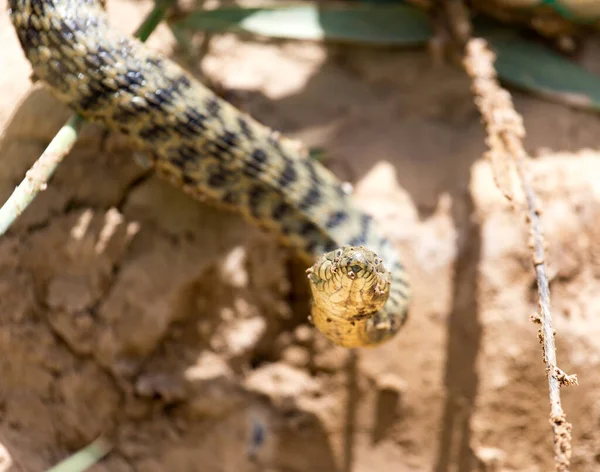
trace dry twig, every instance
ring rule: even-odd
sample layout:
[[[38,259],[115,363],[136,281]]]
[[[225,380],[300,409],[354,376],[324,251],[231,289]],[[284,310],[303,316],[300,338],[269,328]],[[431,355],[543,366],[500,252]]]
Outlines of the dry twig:
[[[472,80],[472,89],[476,98],[475,101],[484,119],[488,136],[486,142],[489,148],[487,155],[492,164],[497,184],[508,199],[512,199],[512,192],[508,185],[505,170],[513,164],[521,181],[527,204],[532,242],[533,260],[537,281],[541,316],[534,319],[542,324],[540,336],[543,347],[543,356],[547,371],[551,409],[550,420],[554,435],[554,446],[556,470],[560,472],[568,472],[571,458],[571,424],[566,421],[566,417],[561,405],[560,386],[577,384],[577,377],[567,375],[556,366],[555,334],[553,329],[550,307],[550,293],[545,264],[544,240],[542,234],[539,213],[536,202],[536,196],[525,168],[525,163],[528,156],[523,147],[522,141],[525,131],[521,116],[515,111],[510,94],[499,86],[493,63],[495,57],[483,39],[471,39],[467,45],[464,65]]]

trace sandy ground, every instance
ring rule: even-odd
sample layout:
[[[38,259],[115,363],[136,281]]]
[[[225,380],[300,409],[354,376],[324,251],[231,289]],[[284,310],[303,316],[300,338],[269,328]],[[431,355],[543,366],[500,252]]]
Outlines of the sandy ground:
[[[198,204],[136,165],[126,141],[90,126],[49,185],[0,243],[0,471],[40,471],[105,433],[117,447],[95,471],[437,471],[548,471],[553,467],[547,389],[536,326],[527,319],[537,306],[525,219],[502,199],[482,158],[485,137],[464,75],[457,69],[433,64],[425,51],[389,51],[300,43],[253,43],[226,36],[215,38],[201,67],[214,82],[234,91],[235,102],[266,123],[327,152],[327,166],[354,185],[357,202],[375,215],[405,257],[416,291],[410,319],[403,332],[385,346],[351,353],[331,345],[307,324],[307,291],[301,267],[268,235],[261,234],[236,216]],[[573,428],[573,471],[591,471],[600,469],[599,337],[600,215],[600,157],[596,152],[600,127],[598,117],[517,93],[514,98],[528,129],[527,148],[537,158],[529,164],[543,206],[560,367],[579,376],[581,386],[563,391],[564,405]],[[29,86],[29,69],[4,12],[0,17],[0,130],[0,197],[6,198],[69,114],[42,90]],[[132,32],[150,2],[109,1],[117,27]],[[592,70],[600,71],[599,44],[591,42],[582,59]],[[171,54],[173,38],[162,28],[149,44]]]

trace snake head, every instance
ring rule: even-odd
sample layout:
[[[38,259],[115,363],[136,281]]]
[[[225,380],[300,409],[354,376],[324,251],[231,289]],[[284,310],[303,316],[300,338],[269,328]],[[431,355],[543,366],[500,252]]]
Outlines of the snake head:
[[[343,246],[320,257],[308,271],[308,277],[311,283],[311,289],[316,302],[328,305],[329,311],[349,313],[354,312],[359,317],[381,309],[389,295],[390,279],[390,274],[385,267],[382,260],[372,251],[364,247]]]

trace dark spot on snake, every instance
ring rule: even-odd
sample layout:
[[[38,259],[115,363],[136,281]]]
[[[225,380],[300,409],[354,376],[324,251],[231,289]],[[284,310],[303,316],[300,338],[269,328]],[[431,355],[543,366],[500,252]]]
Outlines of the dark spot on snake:
[[[214,188],[219,188],[227,185],[230,181],[233,175],[233,173],[227,170],[221,168],[217,172],[213,172],[208,179],[208,185]]]
[[[44,7],[47,2],[43,0],[31,0],[31,6],[32,6],[35,13],[39,16],[40,16],[44,15],[44,11],[45,11]]]
[[[265,152],[261,149],[256,148],[250,156],[250,160],[247,161],[243,171],[245,175],[250,177],[255,178],[260,175],[264,168],[266,167],[265,164],[267,160],[267,156]]]
[[[149,127],[141,129],[138,134],[147,141],[152,142],[153,142],[161,137],[157,134],[161,131],[160,130],[157,125],[150,125]]]
[[[279,179],[278,183],[280,187],[284,188],[295,182],[297,179],[297,171],[295,167],[295,163],[291,158],[284,157],[285,162],[286,162],[284,170]]]
[[[117,112],[114,113],[112,117],[114,121],[122,124],[126,124],[131,121],[133,121],[137,118],[137,114],[131,110],[123,108],[119,108]]]
[[[173,95],[171,90],[167,90],[159,88],[153,92],[149,92],[144,95],[144,97],[151,107],[155,109],[159,110],[167,103],[173,99]]]
[[[350,321],[350,323],[353,327],[354,326],[356,325],[355,321]]]
[[[60,35],[68,41],[72,41],[73,40],[75,35],[74,34],[73,30],[64,20],[60,20]]]
[[[188,162],[192,162],[196,160],[198,156],[196,149],[190,146],[182,146],[178,148],[178,152],[183,161]]]
[[[40,39],[39,32],[34,28],[27,28],[27,29],[22,37],[24,41],[23,41],[27,46],[28,47],[35,47],[39,46],[41,42]]]
[[[143,129],[139,132],[139,136],[151,143],[162,140],[163,138],[167,138],[169,136],[165,129],[161,126],[155,125],[151,125],[150,127]]]
[[[84,59],[87,66],[93,69],[99,69],[101,66],[101,62],[96,54],[92,53],[86,55]],[[120,82],[118,77],[116,82]]]
[[[177,130],[183,135],[188,138],[193,138],[197,136],[207,129],[204,124],[205,116],[199,113],[194,110],[193,114],[189,115],[187,109],[183,116],[186,119],[180,121],[180,126],[177,127]]]
[[[235,150],[238,140],[236,135],[230,131],[226,131],[221,135],[215,138],[214,146],[218,152],[216,156],[228,162],[232,161],[236,157],[233,151],[231,150]]]
[[[362,267],[358,265],[353,265],[352,267],[351,265],[351,269],[357,276],[362,269]]]
[[[182,170],[182,173],[185,167],[185,162],[182,160],[177,156],[171,156],[167,159],[172,165]],[[185,181],[185,173],[183,176],[183,180]]]
[[[240,129],[242,133],[248,140],[252,140],[254,137],[254,135],[246,119],[242,117],[238,117],[238,123],[240,127]]]
[[[161,67],[163,63],[162,59],[155,57],[151,58],[146,59],[146,62],[151,65],[155,67]]]
[[[98,46],[96,55],[101,62],[105,64],[112,64],[115,60],[113,56],[110,51],[101,46]],[[135,80],[136,71],[129,70],[125,75],[127,80],[133,80],[137,83]],[[142,75],[138,71],[137,74]]]
[[[156,90],[155,93],[156,97],[164,103],[172,101],[173,99],[174,92],[171,86],[166,87],[168,88],[161,88]]]
[[[141,86],[143,83],[144,79],[143,74],[141,71],[133,70],[128,70],[125,75],[127,82],[130,87],[134,85]]]
[[[83,111],[92,109],[98,106],[98,104],[102,102],[111,99],[109,98],[115,94],[115,90],[101,81],[93,81],[89,83],[90,94],[81,98],[79,105]]]
[[[329,323],[331,323],[333,321],[331,317],[330,319],[329,317],[325,320]]]
[[[191,83],[189,79],[189,78],[182,74],[178,77],[174,79],[171,83],[170,88],[171,86],[174,91],[180,91],[191,88]]]
[[[261,171],[254,166],[250,165],[246,165],[243,169],[242,171],[244,175],[253,179],[255,179],[260,175]]]
[[[237,205],[239,201],[239,195],[233,192],[228,192],[223,196],[222,200],[224,203],[232,205]]]
[[[278,223],[280,223],[279,230],[280,234],[285,237],[286,236],[290,235],[294,229],[290,227],[286,221],[282,221]]]
[[[252,154],[251,156],[254,162],[257,164],[261,165],[265,163],[267,159],[267,154],[261,149],[255,149]]]
[[[181,178],[184,185],[194,187],[197,185],[197,182],[192,178],[184,173]]]
[[[195,109],[191,107],[187,107],[183,114],[187,121],[183,122],[183,126],[187,129],[188,133],[193,135],[198,134],[206,130],[205,120],[206,122],[207,118],[205,115],[199,112]]]
[[[273,219],[278,220],[279,220],[292,213],[292,207],[288,204],[285,202],[280,202],[279,204],[275,205],[272,215]]]
[[[327,229],[332,229],[334,228],[348,219],[349,216],[346,211],[340,210],[332,214],[329,218],[326,224]]]
[[[320,181],[314,162],[310,159],[307,158],[302,160],[306,168],[308,169],[311,180],[314,183],[319,185]]]
[[[319,230],[317,226],[313,223],[309,221],[303,223],[301,227],[300,226],[299,234],[306,238],[313,235],[318,236],[319,232]]]
[[[307,210],[313,206],[318,203],[321,197],[321,192],[318,185],[313,185],[309,191],[299,204],[299,208],[304,211]]]
[[[265,194],[265,190],[261,187],[256,185],[250,189],[249,194],[249,208],[251,213],[253,217],[258,219],[260,215],[259,208]]]
[[[212,97],[211,97],[206,100],[205,104],[206,108],[210,115],[214,117],[218,117],[221,107],[221,105],[216,98]]]

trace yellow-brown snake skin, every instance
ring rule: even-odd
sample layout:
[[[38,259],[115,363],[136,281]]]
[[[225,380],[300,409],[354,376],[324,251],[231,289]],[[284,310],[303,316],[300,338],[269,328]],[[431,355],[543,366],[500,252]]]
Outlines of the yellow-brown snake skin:
[[[372,218],[355,207],[341,182],[324,167],[306,157],[296,145],[225,102],[170,60],[144,46],[141,42],[110,28],[101,0],[9,0],[9,12],[23,49],[33,68],[35,77],[44,82],[61,101],[90,121],[101,122],[112,130],[123,133],[148,154],[157,173],[195,197],[234,210],[262,228],[275,234],[313,265],[307,272],[313,296],[312,317],[317,328],[336,343],[347,348],[374,345],[392,337],[406,320],[410,291],[407,275],[390,243],[379,233]]]

